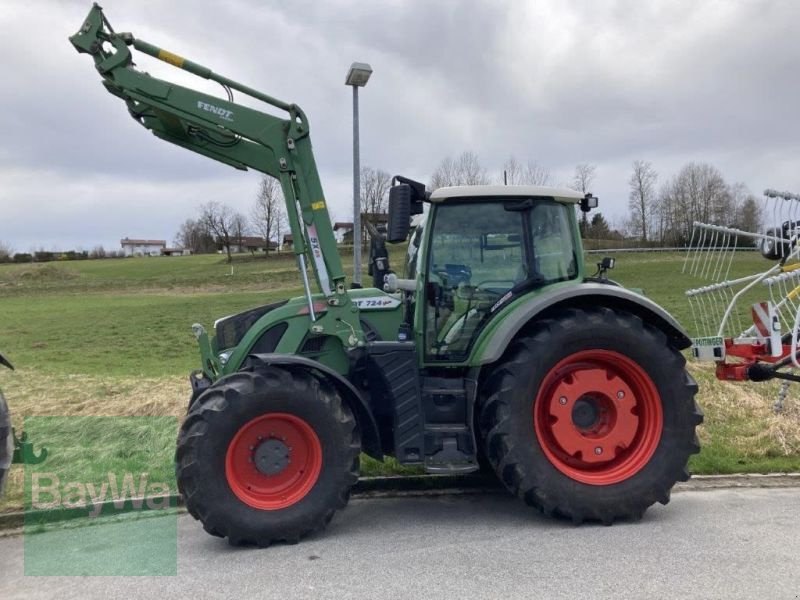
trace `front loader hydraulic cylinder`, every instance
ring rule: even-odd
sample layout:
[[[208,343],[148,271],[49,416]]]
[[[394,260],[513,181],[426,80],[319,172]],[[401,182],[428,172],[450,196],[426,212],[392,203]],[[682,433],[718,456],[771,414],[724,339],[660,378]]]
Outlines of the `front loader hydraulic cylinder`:
[[[142,40],[134,38],[131,34],[120,34],[131,38],[125,38],[127,43],[132,44],[135,49],[169,64],[189,72],[202,78],[211,80],[250,96],[283,110],[290,111],[291,105],[226,77],[214,73],[211,69]]]

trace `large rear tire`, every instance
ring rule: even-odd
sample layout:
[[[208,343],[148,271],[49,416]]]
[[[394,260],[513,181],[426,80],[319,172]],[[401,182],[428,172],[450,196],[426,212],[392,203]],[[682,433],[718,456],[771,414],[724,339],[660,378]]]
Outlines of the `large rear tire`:
[[[697,385],[685,369],[685,358],[669,344],[664,334],[630,313],[604,308],[590,309],[567,309],[557,317],[538,321],[526,335],[513,341],[483,387],[479,423],[488,458],[503,483],[513,493],[546,514],[567,517],[578,523],[592,519],[608,524],[619,518],[637,519],[655,502],[667,503],[674,483],[690,478],[686,466],[690,455],[700,451],[694,428],[703,421],[702,413],[694,401]]]
[[[275,541],[296,542],[305,535],[324,528],[337,510],[346,506],[352,486],[358,479],[360,441],[355,419],[332,386],[299,369],[288,370],[265,366],[253,372],[240,372],[221,379],[198,398],[181,428],[177,449],[177,481],[188,510],[211,534],[228,538],[230,543],[266,546]]]

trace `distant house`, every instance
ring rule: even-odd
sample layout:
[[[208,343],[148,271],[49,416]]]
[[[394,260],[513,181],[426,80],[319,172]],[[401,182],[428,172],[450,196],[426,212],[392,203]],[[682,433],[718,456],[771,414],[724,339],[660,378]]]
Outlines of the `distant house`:
[[[233,238],[230,248],[232,253],[245,253],[243,252],[258,253],[265,252],[268,244],[264,238],[257,236],[243,236],[239,238]],[[269,241],[269,251],[278,250],[278,244],[273,241]]]
[[[159,256],[166,248],[166,240],[160,240],[131,239],[126,237],[120,241],[123,254],[127,257],[134,256]]]
[[[362,222],[368,221],[376,225],[387,224],[388,222],[388,213],[362,213],[361,216]]]
[[[178,248],[166,248],[162,249],[161,254],[165,256],[186,256],[191,255],[191,250],[186,248],[182,248],[176,247]]]
[[[336,222],[333,226],[333,232],[337,243],[340,244],[347,242],[352,244],[353,222]]]
[[[282,236],[281,249],[284,250],[293,250],[293,237],[291,233],[287,233]]]
[[[363,224],[368,221],[376,226],[380,231],[384,231],[385,227],[388,223],[388,214],[384,213],[361,213],[362,231],[362,242],[366,243],[369,238],[366,228]],[[334,236],[338,244],[353,245],[353,231],[354,227],[352,222],[336,222],[333,226]]]

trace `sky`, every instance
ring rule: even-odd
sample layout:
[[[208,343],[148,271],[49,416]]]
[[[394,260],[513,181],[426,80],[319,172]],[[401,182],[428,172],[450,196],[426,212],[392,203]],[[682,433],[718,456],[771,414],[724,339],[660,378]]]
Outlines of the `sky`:
[[[440,160],[470,150],[499,181],[505,159],[534,160],[551,171],[554,184],[567,185],[578,162],[597,165],[592,192],[600,198],[600,210],[615,224],[625,219],[632,161],[651,160],[663,183],[689,161],[714,163],[729,182],[743,182],[758,195],[767,187],[800,192],[800,42],[797,37],[800,3],[795,0],[653,1],[533,0],[321,1],[225,0],[106,0],[102,4],[112,25],[273,96],[300,105],[309,117],[316,159],[333,219],[352,219],[352,92],[343,82],[352,61],[369,62],[375,72],[360,94],[361,164],[428,182]],[[0,240],[17,251],[118,248],[121,237],[173,240],[179,225],[208,201],[223,202],[246,214],[254,200],[259,174],[244,173],[158,140],[129,117],[123,103],[105,91],[88,55],[78,55],[66,39],[82,25],[90,0],[4,0],[0,5],[0,52],[5,66],[0,114]],[[220,87],[143,56],[136,63],[151,74],[223,96]]]

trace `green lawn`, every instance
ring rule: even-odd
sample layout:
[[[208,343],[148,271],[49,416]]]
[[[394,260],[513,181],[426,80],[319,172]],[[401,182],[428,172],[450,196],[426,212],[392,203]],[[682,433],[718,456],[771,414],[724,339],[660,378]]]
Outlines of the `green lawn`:
[[[94,260],[28,265],[0,265],[0,305],[3,309],[0,348],[19,369],[0,373],[0,383],[9,399],[17,426],[25,415],[66,416],[113,415],[122,416],[183,416],[188,392],[187,373],[198,366],[197,348],[189,327],[196,321],[210,327],[216,318],[280,298],[302,294],[297,269],[292,255],[272,256],[267,259],[239,255],[231,266],[220,255]],[[800,414],[790,393],[785,414],[775,416],[770,409],[778,386],[774,384],[734,384],[716,381],[709,366],[692,365],[691,370],[702,386],[698,397],[707,415],[700,433],[704,449],[691,463],[695,472],[800,471]],[[650,298],[661,304],[690,329],[694,328],[683,291],[706,283],[681,271],[685,256],[677,253],[619,253],[611,277],[630,287],[642,287]],[[730,277],[751,274],[767,265],[756,253],[740,253]],[[21,470],[15,468],[5,509],[21,505]],[[398,465],[364,461],[365,474],[400,472]],[[402,265],[404,248],[392,249],[393,266]],[[71,459],[77,464],[92,460],[77,448]],[[600,260],[600,254],[586,257],[590,265]],[[351,272],[351,260],[344,256],[346,274]]]

